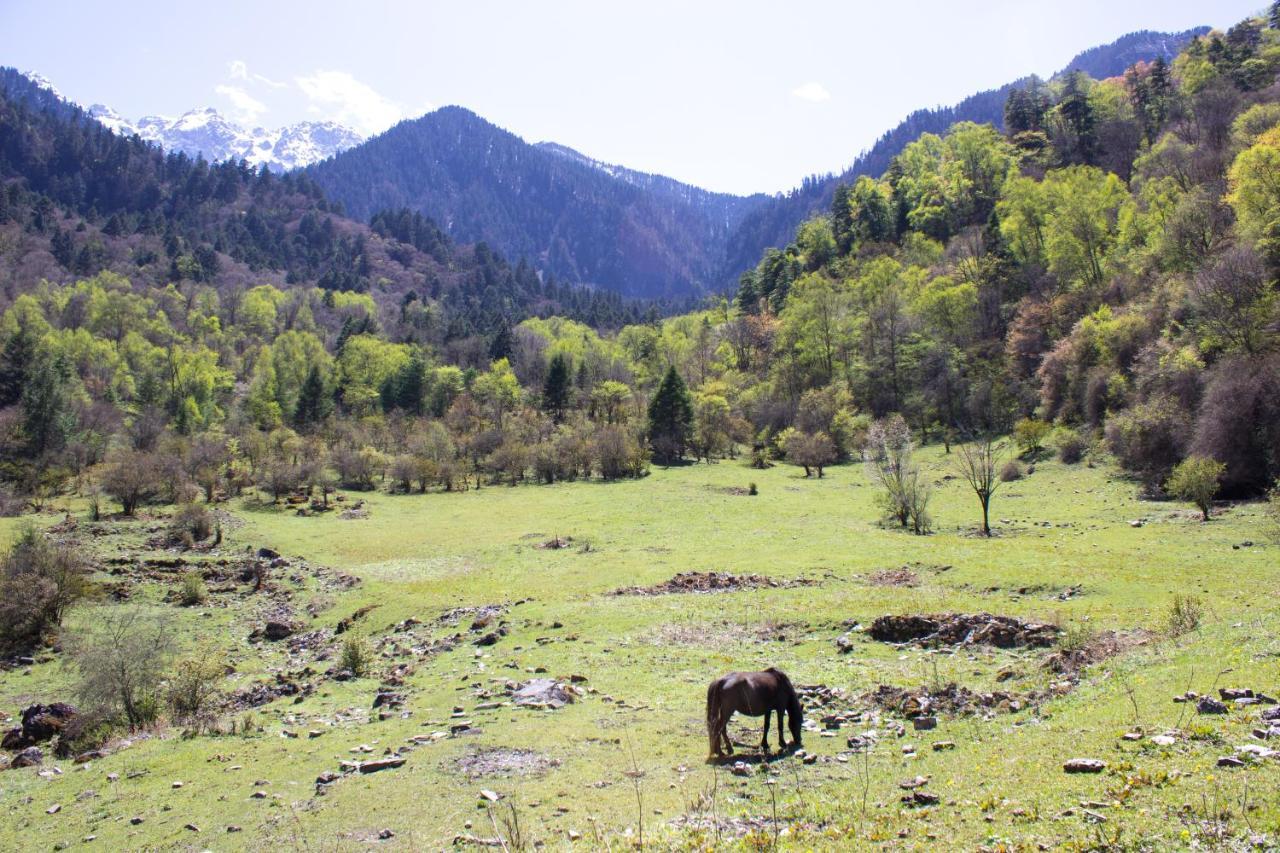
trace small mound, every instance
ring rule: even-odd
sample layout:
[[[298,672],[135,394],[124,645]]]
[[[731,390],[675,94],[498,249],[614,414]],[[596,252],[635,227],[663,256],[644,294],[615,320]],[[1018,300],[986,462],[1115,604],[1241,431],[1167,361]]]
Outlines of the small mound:
[[[913,587],[919,584],[919,576],[907,566],[897,568],[880,570],[868,576],[867,579],[870,584],[878,586],[899,587]]]
[[[737,575],[721,572],[687,572],[678,574],[669,580],[649,587],[626,587],[614,591],[612,595],[657,595],[681,593],[699,593],[724,592],[763,588],[786,588],[816,585],[816,581],[809,579],[799,579],[779,580],[758,575]]]
[[[1146,644],[1152,637],[1151,633],[1142,629],[1128,632],[1104,631],[1095,634],[1078,647],[1056,650],[1045,659],[1044,666],[1052,672],[1072,678],[1077,678],[1085,667],[1126,652],[1138,646]]]
[[[470,778],[500,775],[512,775],[521,776],[542,773],[553,767],[558,766],[559,762],[533,750],[499,748],[473,749],[457,759],[456,764],[458,770]]]
[[[981,613],[977,614],[889,615],[879,617],[873,622],[869,633],[874,640],[890,643],[913,643],[917,645],[934,647],[949,645],[987,645],[999,648],[1046,647],[1054,643],[1060,631],[1058,627],[1047,624],[1027,622],[1012,617]]]

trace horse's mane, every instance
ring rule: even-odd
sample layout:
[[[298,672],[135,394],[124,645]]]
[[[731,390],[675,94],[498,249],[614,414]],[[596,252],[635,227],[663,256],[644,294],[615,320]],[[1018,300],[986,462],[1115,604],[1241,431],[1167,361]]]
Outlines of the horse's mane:
[[[796,691],[789,678],[785,673],[775,667],[771,666],[764,671],[771,673],[783,684],[792,695],[796,695]]]

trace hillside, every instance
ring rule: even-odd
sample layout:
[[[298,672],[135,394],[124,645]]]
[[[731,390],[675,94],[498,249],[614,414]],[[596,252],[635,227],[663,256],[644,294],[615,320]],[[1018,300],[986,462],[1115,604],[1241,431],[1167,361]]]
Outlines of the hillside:
[[[996,89],[977,93],[952,106],[922,109],[912,112],[899,124],[885,133],[847,169],[837,175],[815,176],[804,181],[801,187],[750,212],[730,237],[719,279],[727,282],[752,265],[765,248],[784,246],[799,223],[815,213],[829,209],[835,188],[843,183],[850,183],[860,175],[880,175],[889,168],[890,162],[904,147],[924,133],[940,134],[957,122],[989,123],[998,128],[1004,128],[1004,105],[1010,92],[1025,87],[1032,78],[1027,76]],[[1179,33],[1159,33],[1143,31],[1126,35],[1109,44],[1088,49],[1079,54],[1052,78],[1059,79],[1074,71],[1081,71],[1098,80],[1123,74],[1132,65],[1161,58],[1171,60],[1192,39],[1209,31],[1206,26]]]
[[[306,173],[351,215],[362,220],[378,209],[407,207],[434,218],[451,237],[463,241],[484,240],[510,256],[522,256],[558,279],[592,284],[634,297],[671,298],[709,291],[719,260],[717,252],[747,208],[763,202],[762,198],[737,200],[687,188],[665,179],[639,181],[635,172],[620,176],[582,157],[565,156],[565,149],[533,146],[460,107],[447,107],[399,125],[357,147],[308,169]]]

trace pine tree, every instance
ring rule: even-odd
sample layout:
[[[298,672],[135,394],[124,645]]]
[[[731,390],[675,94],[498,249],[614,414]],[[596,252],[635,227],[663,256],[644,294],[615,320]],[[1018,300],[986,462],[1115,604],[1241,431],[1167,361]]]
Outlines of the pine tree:
[[[559,422],[563,418],[564,412],[568,408],[571,390],[570,372],[568,360],[561,352],[551,358],[543,393],[543,408]]]
[[[35,351],[34,342],[31,335],[27,330],[20,327],[9,338],[0,354],[0,409],[16,404],[21,399]]]
[[[1269,25],[1273,29],[1280,29],[1280,0],[1277,0],[1271,4],[1269,11],[1268,18]]]
[[[649,440],[657,459],[662,462],[669,463],[679,460],[688,444],[693,422],[693,406],[687,387],[673,365],[664,377],[649,406],[648,414],[649,424]]]
[[[294,413],[294,422],[300,429],[323,421],[330,411],[330,400],[326,393],[325,384],[317,366],[312,365],[301,387]]]
[[[514,339],[509,322],[503,318],[490,345],[489,353],[491,361],[495,361],[505,358],[510,358],[514,348]]]

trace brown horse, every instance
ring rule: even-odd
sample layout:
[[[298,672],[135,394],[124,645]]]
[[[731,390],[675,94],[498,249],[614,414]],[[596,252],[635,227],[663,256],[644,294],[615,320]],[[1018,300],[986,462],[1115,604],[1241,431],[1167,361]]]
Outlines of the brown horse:
[[[767,754],[771,711],[777,713],[779,749],[787,748],[783,732],[783,714],[787,714],[793,740],[792,749],[801,747],[802,708],[797,694],[786,674],[771,667],[761,672],[734,672],[714,680],[708,687],[706,717],[712,757],[723,756],[722,743],[729,755],[733,755],[733,745],[727,733],[728,722],[736,711],[751,716],[765,716],[761,747]]]

